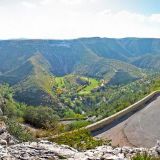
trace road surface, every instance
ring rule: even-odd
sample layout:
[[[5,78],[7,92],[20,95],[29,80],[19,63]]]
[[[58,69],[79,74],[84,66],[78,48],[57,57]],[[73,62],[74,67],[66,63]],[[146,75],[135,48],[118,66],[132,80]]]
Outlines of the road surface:
[[[112,144],[115,146],[119,145],[120,146],[126,146],[147,147],[152,147],[156,145],[157,140],[160,140],[160,95],[158,95],[152,99],[151,102],[149,102],[138,111],[133,113],[131,113],[113,122],[112,124],[108,125],[102,129],[97,131],[93,132],[93,136],[98,137],[104,139],[108,139],[112,140]]]

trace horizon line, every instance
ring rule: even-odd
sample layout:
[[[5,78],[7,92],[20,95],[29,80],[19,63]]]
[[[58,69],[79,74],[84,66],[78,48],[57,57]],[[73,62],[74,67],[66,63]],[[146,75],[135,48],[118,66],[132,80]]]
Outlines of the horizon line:
[[[71,40],[86,39],[91,39],[93,38],[106,39],[104,38],[109,39],[132,39],[130,38],[135,39],[160,39],[160,37],[136,37],[132,36],[124,37],[117,38],[119,37],[106,37],[96,36],[92,36],[86,37],[88,36],[84,37],[86,36],[82,37],[72,38],[5,38],[7,39],[3,38],[5,39],[0,39],[0,41],[9,41],[14,40],[12,41],[16,40],[14,41],[19,40],[25,40],[23,41],[28,40],[63,40],[61,41],[66,40]]]

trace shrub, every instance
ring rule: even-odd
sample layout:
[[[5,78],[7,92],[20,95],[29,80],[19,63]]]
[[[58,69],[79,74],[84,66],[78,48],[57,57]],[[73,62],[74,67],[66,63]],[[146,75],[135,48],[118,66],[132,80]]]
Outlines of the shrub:
[[[21,142],[32,141],[33,139],[32,135],[26,130],[18,123],[13,119],[8,119],[5,121],[7,125],[7,129],[9,133],[19,140]]]
[[[146,153],[142,154],[138,154],[131,158],[131,160],[160,160],[160,158],[156,157],[154,157]]]
[[[86,126],[90,124],[90,122],[83,120],[79,121],[76,121],[68,125],[68,130],[73,130],[81,128]]]
[[[10,118],[21,117],[25,116],[24,115],[24,114],[26,107],[24,104],[21,104],[17,102],[13,101],[7,101],[6,103],[6,107],[4,109],[4,115],[5,115]]]
[[[6,115],[6,116],[11,118],[12,117],[16,117],[17,115],[16,105],[13,103],[9,101],[6,103],[6,106],[3,111],[4,111],[4,115]]]
[[[84,115],[78,114],[75,113],[72,109],[66,108],[64,111],[64,117],[67,118],[84,118]]]
[[[31,123],[30,124],[35,126],[35,127],[48,129],[49,128],[55,128],[57,124],[59,116],[58,118],[57,114],[56,116],[54,110],[50,108],[46,107],[41,107],[41,106],[39,107],[27,107],[25,114],[24,119],[27,123]]]
[[[55,142],[59,144],[63,144],[68,145],[79,150],[83,150],[92,149],[98,146],[100,146],[109,142],[104,142],[103,140],[99,140],[92,137],[90,133],[89,131],[88,133],[88,131],[84,129],[80,129],[81,130],[65,133],[60,135],[60,136],[53,138],[48,139],[53,142]]]

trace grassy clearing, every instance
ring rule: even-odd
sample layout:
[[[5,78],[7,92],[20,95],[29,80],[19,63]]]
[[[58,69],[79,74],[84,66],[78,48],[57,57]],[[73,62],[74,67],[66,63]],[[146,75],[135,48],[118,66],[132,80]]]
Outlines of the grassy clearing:
[[[57,83],[58,88],[63,88],[65,86],[64,77],[56,77],[55,79],[56,85]]]
[[[92,92],[90,91],[97,87],[99,86],[99,81],[97,81],[97,80],[92,78],[88,78],[82,77],[83,79],[88,80],[90,84],[83,89],[78,93],[80,95],[89,94]]]
[[[73,88],[71,87],[75,88],[72,86],[75,86],[80,89],[76,89],[79,90],[78,93],[79,95],[90,94],[93,89],[99,86],[100,82],[93,78],[81,77],[79,77],[83,80],[89,82],[89,84],[85,86],[77,84],[75,78],[76,80],[76,76],[72,75],[68,75],[70,76],[60,77],[55,77],[55,83],[57,87],[61,89],[65,87],[67,87],[67,82],[69,82],[68,86],[69,85],[70,87],[68,88]]]

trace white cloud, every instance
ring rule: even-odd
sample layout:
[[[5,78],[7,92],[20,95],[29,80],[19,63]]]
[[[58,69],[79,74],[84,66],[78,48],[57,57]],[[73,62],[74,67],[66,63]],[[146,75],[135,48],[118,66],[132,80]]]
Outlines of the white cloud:
[[[42,5],[46,5],[50,3],[52,1],[50,0],[41,0],[39,3]]]
[[[113,14],[112,13],[111,9],[107,9],[105,10],[98,13],[98,14],[102,16],[107,15]]]
[[[154,14],[150,16],[151,21],[154,23],[155,22],[160,23],[160,14]]]
[[[26,7],[29,8],[36,8],[36,4],[30,2],[24,1],[22,1],[21,4]]]
[[[57,3],[57,0],[17,0],[17,4],[13,6],[7,6],[0,9],[0,39],[5,38],[17,38],[21,37],[32,38],[59,38],[61,39],[66,38],[87,37],[91,36],[114,37],[160,37],[160,14],[144,15],[127,11],[126,10],[118,11],[116,12],[109,8],[103,9],[105,10],[100,10],[97,6],[99,0],[88,0],[86,3],[86,0],[59,0]]]
[[[109,34],[113,37],[137,37],[160,37],[160,32],[159,30],[160,24],[158,24],[154,23],[151,17],[154,15],[147,16],[140,14],[130,12],[126,11],[121,11],[119,12],[108,12],[102,16],[102,15],[98,18],[97,16],[97,21],[99,25],[97,27],[101,28],[101,32],[102,30],[101,36],[103,36],[103,33],[107,33],[108,36]]]
[[[67,4],[71,5],[75,5],[76,4],[77,5],[82,3],[84,1],[82,0],[61,0],[61,2]]]

